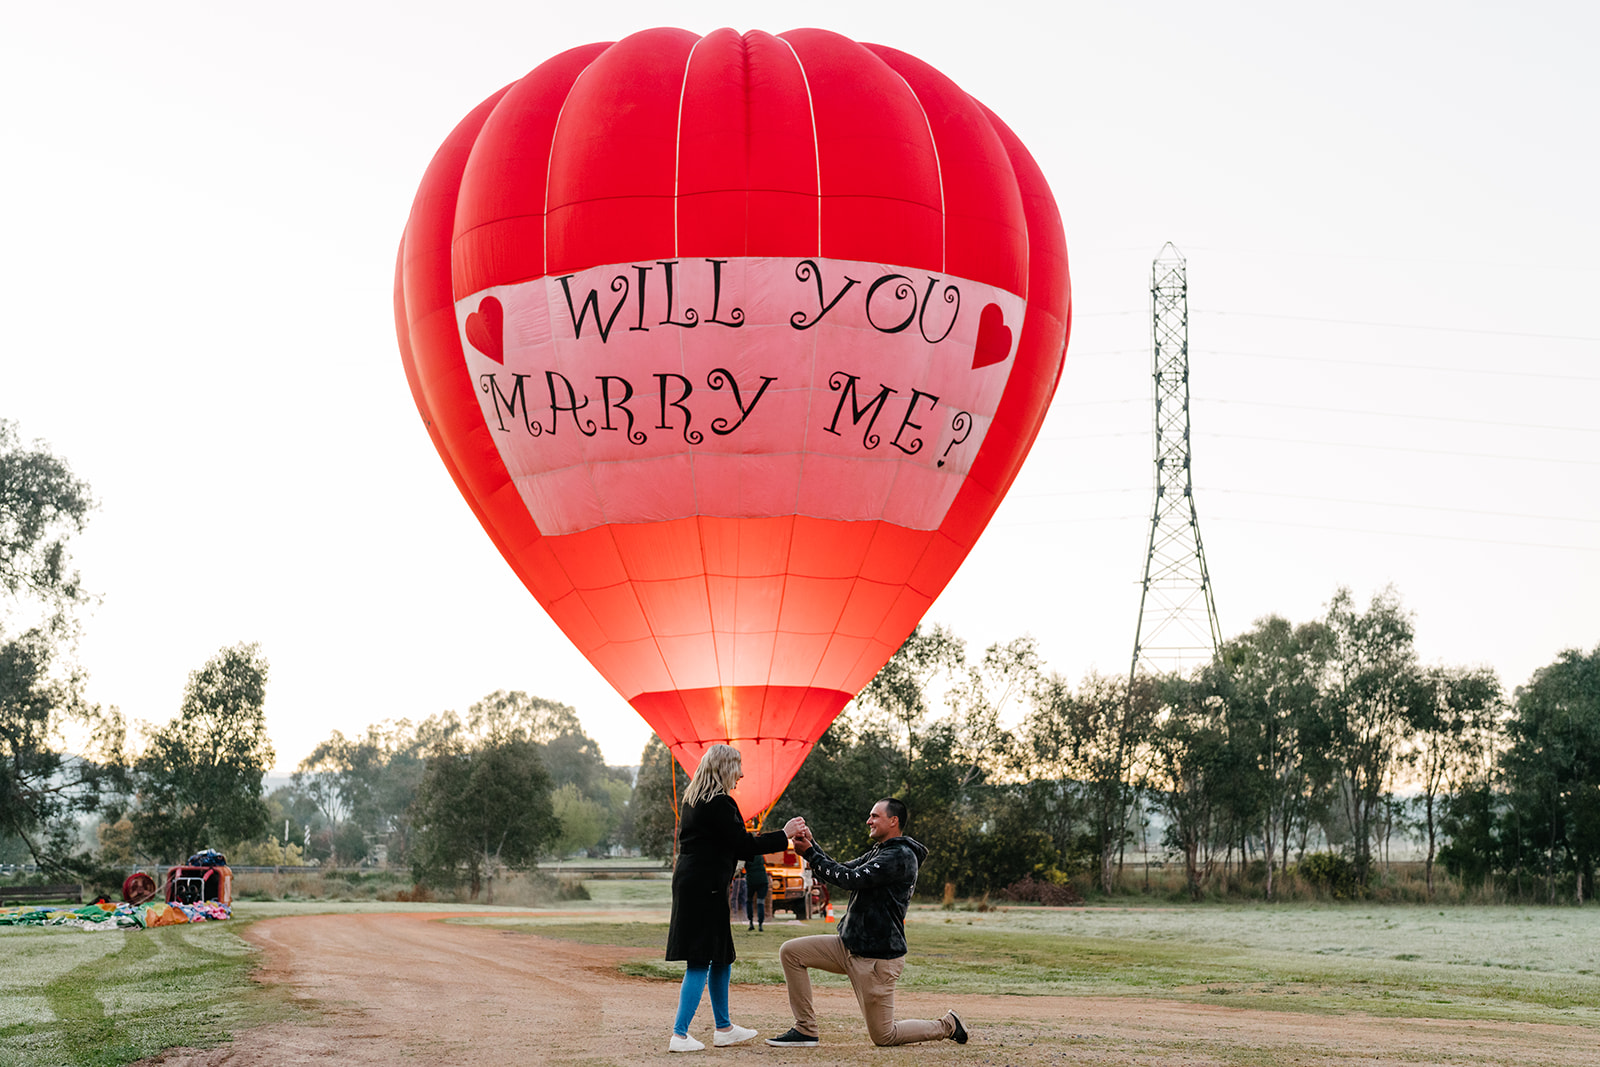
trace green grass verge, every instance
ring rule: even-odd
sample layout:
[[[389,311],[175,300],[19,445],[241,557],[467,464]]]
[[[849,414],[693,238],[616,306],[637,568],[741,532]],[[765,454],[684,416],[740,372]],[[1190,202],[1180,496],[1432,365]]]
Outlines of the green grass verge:
[[[0,931],[0,1067],[117,1067],[177,1046],[212,1047],[229,1041],[233,1030],[284,1019],[298,1010],[281,991],[250,981],[259,954],[241,936],[249,921],[280,916],[332,913],[472,911],[486,916],[527,910],[443,903],[413,904],[317,900],[301,902],[247,902],[236,904],[234,920],[142,930],[84,931],[72,928],[7,928]],[[614,895],[646,898],[635,903],[651,903],[660,893],[627,890]]]
[[[233,1029],[283,1017],[291,1009],[285,998],[250,982],[255,952],[241,937],[238,923],[209,923],[144,930],[87,933],[73,929],[8,931],[0,942],[6,965],[0,968],[0,1067],[19,1067],[48,1064],[75,1067],[116,1067],[175,1046],[209,1047],[226,1041]]]
[[[1455,909],[1450,915],[1421,908],[1365,909],[1292,906],[1283,908],[1092,909],[1070,912],[1020,908],[998,913],[919,911],[908,927],[911,950],[900,988],[966,994],[1159,997],[1260,1009],[1321,1013],[1355,1012],[1420,1018],[1560,1022],[1600,1027],[1600,967],[1596,967],[1600,914],[1572,910],[1529,913],[1507,908]],[[677,981],[683,966],[659,959],[666,932],[665,923],[508,919],[462,919],[541,936],[639,949],[621,968],[628,974]],[[821,923],[770,926],[764,935],[735,930],[739,954],[732,980],[752,984],[782,983],[776,950],[786,937],[825,932]],[[845,980],[821,974],[821,985]]]

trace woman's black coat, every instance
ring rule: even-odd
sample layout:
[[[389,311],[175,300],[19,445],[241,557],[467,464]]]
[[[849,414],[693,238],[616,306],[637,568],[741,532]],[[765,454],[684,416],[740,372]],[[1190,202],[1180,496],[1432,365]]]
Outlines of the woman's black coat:
[[[734,799],[723,794],[694,805],[684,805],[679,830],[679,856],[673,877],[671,917],[665,959],[730,964],[737,958],[731,931],[728,891],[739,860],[787,848],[787,837],[781,829],[757,835],[746,831]]]

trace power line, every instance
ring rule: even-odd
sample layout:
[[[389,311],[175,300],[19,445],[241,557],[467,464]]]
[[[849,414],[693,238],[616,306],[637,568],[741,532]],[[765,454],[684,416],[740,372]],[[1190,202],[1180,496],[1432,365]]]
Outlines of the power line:
[[[1600,545],[1566,545],[1484,538],[1463,537],[1455,535],[1358,528],[1306,523],[1297,523],[1278,520],[1213,517],[1210,521],[1321,530],[1337,532],[1426,539],[1436,541],[1447,541],[1584,552],[1600,552]]]
[[[1080,441],[1137,436],[1142,437],[1149,437],[1148,431],[1117,431],[1093,434],[1063,435],[1057,436],[1041,437],[1040,441]]]
[[[1423,421],[1449,422],[1476,425],[1569,432],[1600,433],[1600,426],[1583,427],[1476,419],[1369,410],[1275,403],[1266,401],[1251,401],[1214,398],[1196,398],[1193,402],[1199,404],[1216,404],[1276,408],[1336,414],[1348,414]],[[1132,403],[1137,401],[1104,401],[1083,403]]]
[[[1271,498],[1414,510],[1446,512],[1456,514],[1489,516],[1540,521],[1590,523],[1600,523],[1600,518],[1546,515],[1416,504],[1280,493],[1267,491],[1226,489],[1208,489],[1204,492],[1228,495],[1261,496]]]
[[[1142,354],[1143,349],[1105,349],[1085,351],[1075,351],[1068,347],[1067,360],[1095,358],[1102,357]]]
[[[1006,521],[994,525],[1004,528],[1046,525],[1059,525],[1065,523],[1118,522],[1147,521],[1147,516],[1140,514],[1111,516],[1073,516],[1045,519],[1014,521]]]
[[[1218,349],[1206,349],[1209,354],[1285,361],[1331,363],[1350,366],[1365,366],[1389,369],[1404,369],[1419,370],[1436,373],[1477,374],[1510,377],[1542,378],[1581,381],[1600,381],[1600,377],[1592,376],[1555,374],[1550,373],[1418,364],[1355,360],[1332,357],[1274,354]]]
[[[1297,250],[1292,254],[1304,258],[1352,261],[1401,263],[1453,266],[1474,266],[1507,269],[1545,270],[1564,273],[1597,271],[1600,267],[1593,264],[1534,262],[1522,262],[1492,259],[1468,259],[1453,257],[1415,257],[1352,253],[1311,252]],[[1262,249],[1199,247],[1191,246],[1191,251],[1203,251],[1247,257],[1264,257],[1280,260],[1289,253]]]
[[[1491,459],[1541,463],[1560,463],[1586,465],[1600,465],[1600,460],[1560,457],[1551,457],[1469,452],[1444,449],[1429,449],[1410,446],[1359,442],[1320,441],[1258,435],[1216,433],[1195,434],[1210,439],[1251,441],[1331,448],[1352,448],[1386,452],[1401,452],[1473,459]],[[1093,434],[1053,435],[1038,439],[1044,442],[1075,442],[1147,436],[1144,431],[1113,431]]]
[[[1207,309],[1197,309],[1199,314],[1226,317],[1258,318],[1346,325],[1354,325],[1380,328],[1512,337],[1587,342],[1600,342],[1600,336],[1570,335],[1460,327],[1398,323],[1265,313],[1227,311]]]
[[[1584,381],[1600,381],[1600,377],[1531,371],[1467,367],[1432,364],[1399,363],[1391,361],[1357,360],[1341,357],[1283,354],[1212,348],[1202,348],[1201,354],[1293,362],[1308,362],[1331,363],[1337,365],[1425,371],[1431,373],[1472,374],[1519,378],[1533,378]],[[1066,361],[1083,360],[1141,354],[1143,349],[1102,349],[1079,351],[1069,349]]]
[[[1195,405],[1213,404],[1375,417],[1416,421],[1456,423],[1468,425],[1583,433],[1600,433],[1600,426],[1574,426],[1539,423],[1477,419],[1364,409],[1292,404],[1270,401],[1241,400],[1216,397],[1193,397],[1191,403]],[[1148,403],[1146,397],[1117,399],[1066,401],[1055,401],[1051,407],[1095,407],[1141,405]],[[1064,437],[1047,437],[1040,440],[1077,439]],[[1092,435],[1077,435],[1085,438]]]
[[[1475,515],[1537,521],[1600,524],[1600,517],[1561,516],[1508,511],[1462,508],[1411,503],[1284,493],[1265,490],[1234,489],[1211,487],[1197,487],[1195,492],[1208,494],[1263,497],[1275,499],[1411,510],[1432,511],[1466,515]],[[1135,488],[1102,488],[1009,494],[1008,499],[1045,499],[1058,497],[1128,495],[1146,492]]]
[[[1248,525],[1260,525],[1359,534],[1381,537],[1398,537],[1562,551],[1600,552],[1600,545],[1576,545],[1489,538],[1466,537],[1458,535],[1331,525],[1327,524],[1290,522],[1276,519],[1257,519],[1209,515],[1207,521]],[[1133,522],[1146,520],[1140,513],[1109,516],[1073,516],[1031,520],[1007,521],[995,524],[1001,528],[1049,525],[1053,526],[1107,522]]]
[[[1036,493],[1009,493],[1006,499],[1030,499],[1066,496],[1101,495],[1112,494],[1127,495],[1137,493],[1142,495],[1148,493],[1148,489],[1122,488],[1101,489],[1060,490],[1056,491]]]
[[[1237,434],[1204,434],[1208,438],[1304,445],[1318,447],[1354,448],[1381,451],[1404,452],[1465,458],[1510,460],[1524,462],[1540,462],[1600,466],[1600,460],[1556,457],[1519,456],[1503,454],[1466,452],[1392,445],[1378,445],[1355,442],[1332,442]]]

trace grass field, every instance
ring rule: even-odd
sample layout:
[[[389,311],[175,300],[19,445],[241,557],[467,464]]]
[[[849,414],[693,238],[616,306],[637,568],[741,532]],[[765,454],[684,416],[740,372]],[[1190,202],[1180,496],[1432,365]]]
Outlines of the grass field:
[[[239,904],[235,920],[137,930],[87,932],[71,928],[9,928],[0,930],[0,1067],[118,1067],[176,1045],[205,1047],[221,1043],[232,1030],[284,1017],[294,1010],[280,993],[250,981],[258,953],[239,936],[251,919],[332,911],[459,910],[459,906],[321,902],[297,903]]]
[[[973,994],[1137,996],[1224,1003],[1273,1010],[1328,1013],[1354,1011],[1391,1016],[1560,1022],[1600,1026],[1600,909],[1483,907],[1450,908],[1292,905],[1055,909],[1021,907],[982,912],[916,909],[907,924],[911,949],[901,987]],[[489,916],[451,921],[491,923],[503,929],[588,942],[637,947],[641,952],[624,969],[633,974],[676,980],[683,968],[660,960],[665,922],[587,921],[573,913],[548,920]],[[781,983],[776,950],[786,936],[820,932],[818,926],[779,923],[758,934],[735,928],[740,957],[733,976],[737,983]],[[820,975],[821,984],[844,980]]]
[[[1096,907],[1060,911],[1025,907],[980,911],[918,908],[908,922],[912,950],[901,987],[959,993],[1157,998],[1316,1014],[1352,1012],[1449,1020],[1504,1020],[1600,1027],[1600,909],[1327,905]],[[664,882],[590,882],[590,901],[566,903],[534,914],[502,908],[333,902],[240,904],[235,921],[112,933],[27,929],[0,932],[0,1067],[54,1064],[117,1067],[173,1045],[215,1045],[230,1031],[286,1016],[294,1010],[282,993],[249,981],[256,953],[239,935],[251,919],[329,911],[474,911],[473,916],[449,921],[489,924],[508,931],[637,948],[626,972],[676,982],[682,967],[661,961],[669,889]],[[778,984],[777,948],[786,937],[828,929],[815,921],[803,926],[785,919],[758,935],[736,927],[740,955],[735,982]],[[843,981],[819,975],[819,984]]]
[[[254,953],[225,923],[206,923],[141,931],[14,930],[0,935],[0,1064],[8,1067],[59,1064],[75,1067],[116,1067],[177,1044],[211,1045],[225,1038],[230,1030],[281,1015],[288,1007],[275,993],[255,987],[248,981]]]

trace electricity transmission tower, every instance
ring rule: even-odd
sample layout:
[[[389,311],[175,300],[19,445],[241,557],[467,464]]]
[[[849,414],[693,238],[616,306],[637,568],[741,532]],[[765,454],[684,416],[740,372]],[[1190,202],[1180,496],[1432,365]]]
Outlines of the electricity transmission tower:
[[[1183,672],[1213,660],[1220,646],[1220,632],[1194,502],[1191,472],[1186,270],[1184,258],[1169,241],[1161,250],[1152,265],[1155,496],[1129,683],[1144,669],[1149,674]]]

